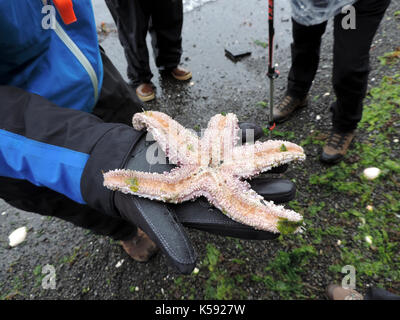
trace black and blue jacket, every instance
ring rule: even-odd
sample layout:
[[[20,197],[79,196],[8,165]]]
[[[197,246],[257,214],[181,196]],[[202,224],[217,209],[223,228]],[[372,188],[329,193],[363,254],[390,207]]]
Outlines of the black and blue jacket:
[[[35,186],[50,189],[80,204],[87,204],[96,209],[107,212],[113,212],[112,203],[102,186],[101,170],[105,170],[121,167],[125,156],[137,139],[138,133],[126,125],[106,123],[90,113],[96,104],[102,88],[103,74],[103,67],[97,39],[96,27],[90,0],[65,0],[73,4],[76,22],[66,25],[57,9],[54,28],[44,29],[42,23],[43,19],[48,12],[42,13],[43,0],[0,0],[0,183],[7,181],[25,181]]]

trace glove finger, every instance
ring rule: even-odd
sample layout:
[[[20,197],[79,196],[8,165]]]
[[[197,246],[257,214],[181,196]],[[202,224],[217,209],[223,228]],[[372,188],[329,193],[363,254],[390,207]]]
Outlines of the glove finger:
[[[182,224],[187,227],[215,234],[223,236],[227,236],[244,239],[255,240],[271,240],[276,238],[280,235],[269,232],[258,230],[246,225],[236,222],[225,215],[221,211],[210,205],[204,197],[192,202],[187,202],[177,205],[172,205],[173,209],[176,213],[177,217]]]
[[[259,194],[264,197],[265,200],[272,201],[275,203],[281,203],[288,202],[294,199],[296,194],[296,185],[289,180],[284,179],[264,178],[256,178],[249,181],[250,187]]]
[[[146,199],[124,194],[118,193],[115,198],[116,207],[120,210],[121,216],[143,230],[157,245],[165,255],[171,264],[183,274],[190,274],[196,265],[196,253],[181,224],[178,222],[174,213],[166,204]]]
[[[243,144],[248,142],[252,143],[258,140],[265,135],[262,128],[258,125],[254,123],[248,122],[239,122],[239,129],[240,127],[239,134],[240,136]]]
[[[119,194],[119,198],[124,196],[124,200],[129,199],[130,206],[130,211],[123,210],[128,217],[127,218],[149,235],[149,236],[160,248],[165,254],[172,264],[182,273],[186,274],[191,272],[195,266],[196,260],[196,253],[182,226],[177,220],[175,215],[165,203],[154,201],[148,199]],[[148,150],[149,146],[154,146],[154,142],[148,141],[143,137],[136,145],[129,160],[126,165],[126,169],[148,172],[156,172],[161,173],[165,171],[169,171],[173,166],[155,161],[151,158],[154,154],[155,149]],[[162,160],[164,156],[160,155]]]
[[[284,164],[282,165],[281,165],[277,167],[275,167],[265,173],[276,174],[280,174],[286,172],[289,166],[288,164]]]
[[[224,236],[228,236],[245,239],[262,240],[268,240],[275,239],[279,235],[274,233],[258,230],[234,221],[225,215],[219,210],[214,207],[203,197],[192,202],[186,202],[178,205],[174,205],[173,209],[176,213],[178,219],[184,226]],[[296,191],[296,185],[288,180],[283,179],[261,178],[250,181],[250,184],[255,191],[261,195],[267,200],[277,203],[287,202],[294,199]]]

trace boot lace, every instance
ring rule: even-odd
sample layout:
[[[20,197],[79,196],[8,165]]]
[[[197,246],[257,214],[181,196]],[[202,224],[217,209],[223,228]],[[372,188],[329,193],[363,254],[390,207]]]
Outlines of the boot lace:
[[[346,141],[347,134],[342,134],[335,132],[331,132],[330,136],[329,137],[327,145],[335,149],[342,149]]]
[[[284,111],[288,109],[289,108],[292,101],[292,98],[291,97],[287,95],[282,102],[278,107],[279,111]]]

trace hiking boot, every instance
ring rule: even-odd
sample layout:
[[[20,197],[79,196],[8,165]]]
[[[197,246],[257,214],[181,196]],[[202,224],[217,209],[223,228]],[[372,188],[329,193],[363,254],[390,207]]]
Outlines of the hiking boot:
[[[301,99],[293,97],[289,95],[285,95],[285,96],[279,105],[273,107],[273,121],[277,123],[281,123],[287,120],[293,113],[296,110],[307,106],[308,102],[307,96]]]
[[[150,83],[141,83],[136,89],[136,93],[140,100],[144,102],[147,102],[152,100],[155,99],[155,92],[152,84]]]
[[[184,81],[188,80],[192,78],[192,74],[190,71],[178,66],[177,67],[171,70],[171,74],[175,79],[180,81]]]
[[[121,245],[127,254],[136,261],[141,262],[147,262],[150,258],[156,254],[159,249],[156,245],[142,230],[138,228],[138,231],[136,236],[129,240],[121,241]]]
[[[332,130],[323,149],[320,159],[323,162],[330,164],[334,164],[339,162],[344,156],[346,154],[351,142],[355,135],[355,131],[345,132],[341,132],[334,130]]]
[[[326,296],[331,300],[363,300],[363,296],[361,294],[354,290],[349,288],[344,288],[341,286],[333,284],[332,284],[327,287],[326,292]]]

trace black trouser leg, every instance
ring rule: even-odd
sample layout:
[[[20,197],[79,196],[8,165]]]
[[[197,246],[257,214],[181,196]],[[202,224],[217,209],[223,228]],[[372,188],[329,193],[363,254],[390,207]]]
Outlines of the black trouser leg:
[[[366,94],[369,70],[369,60],[371,43],[379,25],[387,8],[391,0],[363,0],[355,3],[356,17],[356,29],[343,29],[342,24],[343,15],[341,14],[335,17],[334,24],[334,55],[333,78],[333,86],[336,94],[337,100],[332,106],[333,116],[332,120],[334,129],[345,132],[356,129],[358,123],[361,119],[362,115],[362,104]]]
[[[182,36],[181,38],[183,21],[183,7],[182,0],[154,0],[153,5],[150,24],[150,31],[152,38],[152,44],[155,58],[156,66],[161,69],[168,69],[175,68],[180,62],[182,51]]]
[[[318,68],[320,54],[321,38],[325,31],[327,23],[325,21],[324,23],[312,26],[305,26],[298,23],[292,19],[292,25],[293,43],[291,44],[292,60],[292,65],[288,77],[288,84],[287,93],[292,96],[299,98],[303,98],[308,92],[311,86]]]
[[[150,82],[153,75],[150,68],[149,61],[149,55],[146,42],[146,38],[149,26],[149,22],[151,11],[152,1],[148,0],[105,0],[106,3],[110,11],[117,26],[120,41],[124,49],[126,58],[128,63],[128,69],[127,73],[129,78],[134,86],[147,82]]]
[[[90,207],[75,202],[61,194],[45,187],[39,187],[27,181],[3,177],[0,177],[0,197],[9,204],[17,208],[25,211],[37,213],[46,216],[53,216],[72,223],[77,226],[90,230],[94,233],[100,235],[109,236],[116,240],[127,240],[132,238],[137,233],[137,228],[124,220],[112,217],[92,209]]]
[[[124,80],[121,75],[106,55],[103,49],[100,48],[102,58],[104,75],[102,87],[99,100],[96,105],[92,113],[94,114],[106,122],[112,122],[123,123],[132,126],[132,118],[135,113],[142,111],[142,103],[138,98],[134,91]]]

